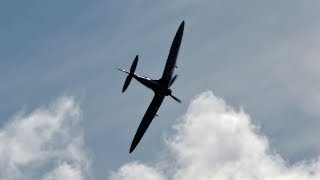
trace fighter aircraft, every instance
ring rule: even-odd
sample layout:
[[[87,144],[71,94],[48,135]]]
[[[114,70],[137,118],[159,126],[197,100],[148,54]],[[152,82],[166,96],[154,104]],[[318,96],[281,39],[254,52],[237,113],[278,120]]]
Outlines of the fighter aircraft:
[[[157,112],[164,99],[165,96],[171,96],[175,100],[180,103],[182,102],[176,97],[172,95],[172,91],[170,88],[178,76],[176,75],[172,77],[175,68],[177,68],[176,63],[183,34],[184,26],[184,20],[180,25],[175,36],[171,46],[170,50],[164,70],[161,78],[157,80],[152,79],[136,74],[135,71],[138,61],[138,54],[135,58],[132,64],[129,72],[125,70],[117,68],[119,70],[128,74],[123,87],[122,92],[126,91],[133,77],[142,84],[150,89],[154,91],[155,94],[137,130],[131,145],[130,149],[130,153],[134,150],[140,141],[150,124],[154,117],[157,116]]]

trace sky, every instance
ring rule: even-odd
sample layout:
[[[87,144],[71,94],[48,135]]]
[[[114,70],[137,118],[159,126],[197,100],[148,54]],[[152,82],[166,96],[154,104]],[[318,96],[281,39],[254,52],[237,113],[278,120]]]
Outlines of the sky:
[[[320,93],[319,53],[320,43],[319,2],[310,0],[302,1],[268,1],[264,2],[207,0],[194,1],[182,0],[152,2],[139,0],[132,2],[95,0],[91,1],[35,1],[29,2],[2,0],[0,4],[0,98],[1,102],[0,109],[0,179],[144,179],[184,179],[188,177],[202,177],[206,179],[319,179],[320,125],[319,117]],[[154,94],[134,80],[123,95],[121,91],[126,76],[114,67],[129,69],[135,55],[140,55],[136,73],[156,79],[161,76],[173,37],[179,25],[184,19],[185,23],[184,35],[175,72],[179,76],[172,88],[173,94],[183,101],[180,105],[170,98],[165,99],[158,113],[142,140],[133,153],[129,155],[129,148],[135,132]],[[249,171],[257,167],[256,172]]]

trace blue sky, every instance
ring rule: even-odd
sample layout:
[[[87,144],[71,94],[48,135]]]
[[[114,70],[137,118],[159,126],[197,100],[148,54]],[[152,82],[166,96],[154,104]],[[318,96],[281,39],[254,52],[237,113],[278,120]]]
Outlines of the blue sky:
[[[0,123],[4,128],[18,112],[28,113],[53,101],[62,96],[74,97],[79,104],[82,112],[80,126],[83,131],[84,142],[92,160],[91,168],[94,179],[106,179],[111,171],[116,171],[122,164],[136,160],[147,163],[156,161],[165,147],[163,138],[171,135],[174,122],[185,113],[190,102],[195,96],[205,91],[210,90],[236,109],[242,109],[249,114],[252,120],[268,138],[272,151],[279,153],[289,164],[318,157],[320,149],[319,132],[320,125],[318,108],[320,104],[319,65],[318,61],[320,44],[319,3],[314,1],[268,1],[264,2],[238,1],[162,1],[152,3],[147,1],[124,2],[114,1],[61,1],[0,1],[0,83],[0,98],[2,103],[0,110]],[[154,94],[133,80],[125,94],[120,93],[126,76],[116,71],[115,67],[129,68],[135,55],[139,54],[137,73],[156,79],[161,75],[174,34],[182,20],[186,22],[184,36],[177,64],[179,67],[176,72],[179,76],[173,88],[174,94],[182,100],[183,104],[178,104],[169,98],[165,100],[156,119],[133,154],[128,154],[129,146],[138,125]]]

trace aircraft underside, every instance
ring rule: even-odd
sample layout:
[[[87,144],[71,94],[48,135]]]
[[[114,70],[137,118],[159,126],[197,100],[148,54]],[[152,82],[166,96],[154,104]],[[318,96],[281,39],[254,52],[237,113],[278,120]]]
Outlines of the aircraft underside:
[[[168,88],[164,88],[164,87],[159,80],[154,80],[144,77],[140,76],[135,74],[133,77],[142,84],[150,89],[154,91],[155,95],[156,94],[167,96],[170,95],[172,91]]]
[[[178,75],[173,75],[175,67],[177,69],[176,63],[183,34],[184,26],[184,20],[180,25],[172,43],[170,50],[164,70],[162,76],[159,80],[153,80],[147,77],[142,76],[135,74],[135,70],[137,66],[138,60],[138,54],[135,58],[132,64],[129,72],[125,70],[117,68],[121,71],[128,74],[123,87],[122,92],[125,92],[129,85],[133,77],[135,79],[145,86],[154,91],[155,94],[137,130],[133,140],[131,144],[129,152],[131,153],[135,148],[138,144],[152,121],[155,116],[157,116],[157,112],[164,99],[165,96],[169,96],[173,98],[176,102],[182,103],[179,99],[172,95],[172,92],[170,88],[175,81]]]

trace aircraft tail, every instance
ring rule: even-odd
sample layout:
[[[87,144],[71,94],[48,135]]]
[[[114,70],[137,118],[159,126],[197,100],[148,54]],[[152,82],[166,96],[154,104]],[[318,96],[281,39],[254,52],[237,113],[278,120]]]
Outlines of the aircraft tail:
[[[131,66],[130,71],[131,72],[128,72],[125,70],[117,68],[119,70],[128,74],[128,75],[125,81],[122,91],[123,92],[127,89],[133,77],[138,61],[138,55],[137,55],[134,60]]]

